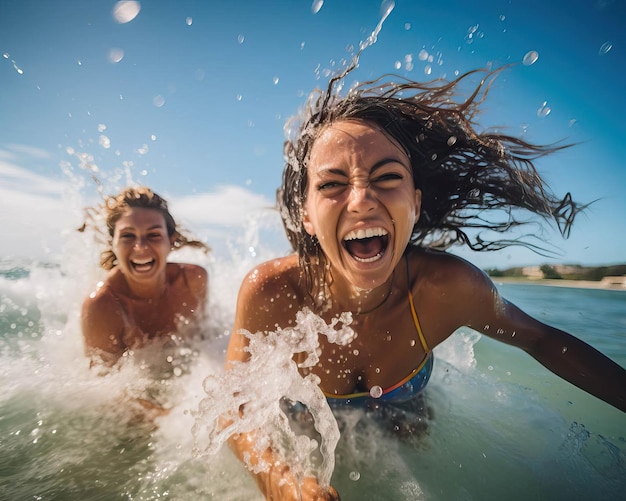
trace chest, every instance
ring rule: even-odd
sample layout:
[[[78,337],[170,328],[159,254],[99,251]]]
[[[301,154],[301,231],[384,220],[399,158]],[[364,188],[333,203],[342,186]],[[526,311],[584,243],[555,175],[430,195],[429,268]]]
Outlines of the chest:
[[[321,355],[318,365],[311,370],[321,379],[321,389],[330,394],[344,395],[362,391],[368,391],[373,386],[378,385],[384,389],[393,386],[412,372],[425,358],[426,352],[419,335],[417,326],[408,305],[402,302],[384,314],[373,314],[356,318],[352,325],[357,335],[351,343],[345,346],[329,343],[325,337],[320,338]]]
[[[125,330],[128,335],[150,339],[174,333],[184,333],[184,327],[193,320],[199,307],[197,299],[185,291],[178,291],[177,295],[169,293],[163,297],[153,300],[139,300],[127,299],[123,303]],[[137,344],[133,340],[127,339],[127,345]]]

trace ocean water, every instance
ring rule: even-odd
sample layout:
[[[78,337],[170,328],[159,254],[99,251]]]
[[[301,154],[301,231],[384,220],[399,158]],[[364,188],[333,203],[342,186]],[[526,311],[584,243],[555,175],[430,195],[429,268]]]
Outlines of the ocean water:
[[[238,500],[262,499],[248,473],[225,446],[208,455],[193,454],[199,438],[192,432],[195,423],[205,424],[211,412],[198,413],[199,405],[207,396],[202,385],[206,376],[220,377],[237,290],[242,276],[255,261],[234,256],[227,259],[181,254],[181,259],[205,265],[211,274],[211,319],[206,321],[204,338],[191,346],[175,345],[166,350],[152,348],[127,358],[119,371],[102,374],[90,369],[84,356],[79,325],[80,302],[101,275],[93,264],[95,251],[83,242],[74,245],[82,255],[57,265],[0,259],[0,500],[14,500],[205,499]],[[468,330],[460,330],[436,350],[436,363],[425,401],[430,414],[420,432],[406,440],[359,411],[338,415],[341,433],[336,449],[332,482],[344,500],[626,499],[626,415],[560,380],[522,352]],[[626,292],[499,283],[504,296],[539,319],[577,335],[626,367]],[[147,419],[138,411],[133,399],[147,390],[172,410],[166,415]],[[272,384],[272,377],[281,380],[280,371],[252,384]]]

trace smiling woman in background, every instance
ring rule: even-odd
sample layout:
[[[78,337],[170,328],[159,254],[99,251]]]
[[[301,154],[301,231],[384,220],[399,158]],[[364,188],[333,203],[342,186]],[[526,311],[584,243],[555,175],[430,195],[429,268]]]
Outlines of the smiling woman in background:
[[[127,188],[117,195],[107,197],[102,208],[108,233],[108,247],[101,255],[101,266],[110,273],[85,300],[82,309],[82,328],[87,355],[91,357],[93,363],[103,362],[112,366],[127,350],[140,348],[153,341],[167,342],[175,335],[185,339],[192,336],[198,321],[203,316],[207,299],[208,274],[203,267],[192,264],[166,262],[170,252],[186,246],[200,248],[206,252],[210,249],[202,242],[189,239],[182,235],[168,209],[167,202],[148,187]],[[88,209],[88,220],[93,220],[99,209]]]

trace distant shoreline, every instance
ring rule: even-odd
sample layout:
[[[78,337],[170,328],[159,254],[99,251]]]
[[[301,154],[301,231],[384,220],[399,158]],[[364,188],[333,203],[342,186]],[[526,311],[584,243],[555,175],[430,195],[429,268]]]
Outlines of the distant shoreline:
[[[511,277],[490,277],[494,283],[523,284],[561,287],[594,289],[620,291],[626,292],[626,287],[619,285],[612,284],[600,281],[573,280],[561,279],[531,279]]]

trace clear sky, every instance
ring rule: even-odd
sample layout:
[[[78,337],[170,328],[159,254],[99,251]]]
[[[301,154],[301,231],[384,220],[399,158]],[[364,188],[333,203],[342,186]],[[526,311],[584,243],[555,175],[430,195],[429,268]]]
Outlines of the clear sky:
[[[482,127],[498,127],[536,142],[572,141],[581,143],[538,164],[556,194],[570,192],[582,202],[598,200],[577,223],[569,240],[563,242],[556,234],[539,235],[561,248],[562,254],[552,261],[519,248],[481,255],[454,250],[484,268],[555,262],[605,264],[626,262],[626,168],[621,148],[626,138],[626,3],[615,0],[486,0],[482,1],[368,0],[270,0],[266,1],[160,0],[121,3],[110,0],[0,0],[0,223],[3,229],[0,256],[53,257],[67,231],[77,227],[80,204],[97,202],[95,174],[108,194],[132,181],[147,184],[170,200],[173,214],[219,249],[229,230],[246,228],[250,212],[272,204],[282,171],[283,125],[296,112],[314,87],[325,86],[329,74],[342,67],[379,24],[385,10],[391,9],[373,45],[366,49],[351,80],[372,78],[393,72],[420,81],[492,65],[520,63],[501,75],[483,110]],[[521,64],[526,53],[536,51],[539,57],[533,65]]]

